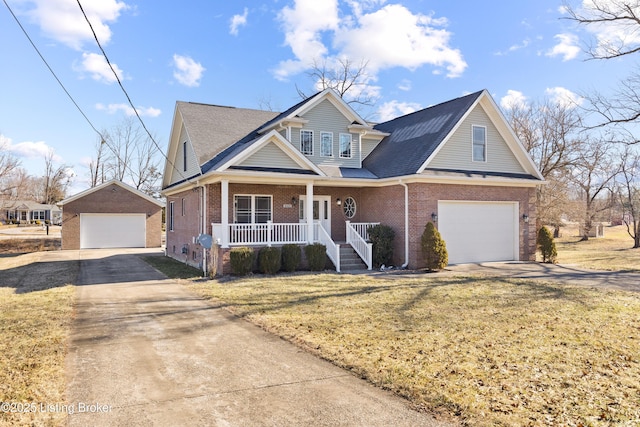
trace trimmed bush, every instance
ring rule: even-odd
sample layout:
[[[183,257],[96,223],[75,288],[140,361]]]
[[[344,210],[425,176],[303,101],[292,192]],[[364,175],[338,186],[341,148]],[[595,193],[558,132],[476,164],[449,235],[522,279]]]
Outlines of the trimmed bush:
[[[554,240],[550,231],[543,225],[538,232],[537,243],[538,247],[541,252],[544,263],[556,263],[557,259],[557,251]]]
[[[326,246],[322,244],[318,243],[313,243],[315,244],[307,245],[304,249],[310,271],[320,271],[325,268],[326,260]]]
[[[293,244],[287,244],[282,246],[282,258],[281,265],[283,270],[288,272],[292,272],[296,271],[299,267],[301,262],[301,250],[300,246]]]
[[[260,249],[258,257],[258,262],[260,271],[264,274],[273,274],[277,273],[280,269],[281,265],[281,252],[279,248],[273,247],[264,247]]]
[[[445,243],[440,234],[432,222],[428,222],[422,235],[421,240],[421,244],[422,252],[426,266],[430,270],[443,270],[448,264],[448,254]]]
[[[249,247],[238,247],[230,249],[230,261],[232,273],[236,275],[247,275],[252,271],[254,262],[255,255],[253,249]]]
[[[391,265],[393,258],[393,244],[395,233],[391,227],[379,224],[368,228],[369,239],[373,245],[372,244],[373,256],[373,264],[377,267],[384,265]]]

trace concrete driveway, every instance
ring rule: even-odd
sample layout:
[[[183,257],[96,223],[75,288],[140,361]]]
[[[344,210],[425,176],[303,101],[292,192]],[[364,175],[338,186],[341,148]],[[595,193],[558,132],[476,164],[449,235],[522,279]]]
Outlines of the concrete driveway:
[[[194,425],[225,426],[424,426],[446,425],[409,408],[407,402],[369,384],[325,361],[319,359],[192,294],[145,263],[131,250],[124,254],[113,251],[78,251],[81,260],[76,317],[72,333],[66,368],[68,379],[66,396],[75,413],[67,418],[71,426],[101,425],[154,426]]]
[[[527,262],[491,262],[476,264],[463,264],[448,266],[443,274],[459,274],[463,275],[476,274],[487,276],[494,276],[520,278],[549,281],[574,285],[602,288],[606,288],[640,292],[640,273],[590,270],[584,269],[571,265],[564,265]]]

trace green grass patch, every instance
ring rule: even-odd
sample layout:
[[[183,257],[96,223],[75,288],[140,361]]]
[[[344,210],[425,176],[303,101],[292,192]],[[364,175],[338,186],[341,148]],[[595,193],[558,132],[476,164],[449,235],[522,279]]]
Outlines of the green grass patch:
[[[415,406],[429,411],[456,415],[466,426],[516,425],[633,425],[640,417],[640,295],[616,291],[604,291],[522,280],[488,278],[420,276],[409,277],[321,274],[298,274],[188,283],[192,290],[225,304],[235,313],[351,371],[375,384],[408,398]]]
[[[202,277],[203,274],[201,270],[195,268],[166,256],[143,256],[142,259],[149,264],[170,278],[175,279],[188,279],[198,277]]]

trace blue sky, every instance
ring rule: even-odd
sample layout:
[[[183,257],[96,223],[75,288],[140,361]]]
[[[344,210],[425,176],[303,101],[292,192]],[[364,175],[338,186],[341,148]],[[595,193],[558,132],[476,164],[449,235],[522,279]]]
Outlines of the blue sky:
[[[588,42],[604,35],[604,30],[580,28],[565,18],[561,0],[527,0],[492,2],[437,0],[345,0],[184,1],[170,2],[147,0],[81,0],[102,44],[146,126],[152,131],[161,147],[166,148],[176,100],[260,109],[266,100],[275,110],[283,110],[299,101],[295,85],[312,94],[314,87],[306,72],[312,60],[330,62],[347,55],[354,62],[368,60],[368,92],[377,98],[376,106],[361,113],[370,120],[379,121],[486,88],[499,104],[546,98],[581,103],[579,94],[596,89],[605,93],[615,88],[615,82],[632,72],[633,57],[607,61],[587,61],[582,50]],[[70,166],[76,174],[71,192],[87,188],[87,161],[93,154],[98,137],[55,80],[20,29],[4,3],[0,7],[0,143],[22,160],[22,164],[31,174],[40,175],[44,168],[43,154],[52,148],[59,162]],[[117,124],[131,111],[82,16],[76,0],[6,0],[55,73],[96,128],[101,131]],[[575,0],[570,3],[578,9],[582,4]]]

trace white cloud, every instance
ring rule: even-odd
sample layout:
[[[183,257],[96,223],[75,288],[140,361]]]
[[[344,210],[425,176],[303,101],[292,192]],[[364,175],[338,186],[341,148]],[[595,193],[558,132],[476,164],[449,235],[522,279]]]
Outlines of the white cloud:
[[[76,0],[32,0],[27,3],[27,13],[31,20],[36,23],[47,36],[76,50],[80,50],[85,42],[91,42],[94,38]],[[111,40],[111,31],[108,24],[116,22],[122,11],[129,9],[125,3],[117,0],[102,0],[98,1],[83,1],[83,8],[93,27],[100,42],[106,44]]]
[[[575,93],[565,88],[561,87],[555,87],[551,88],[547,88],[545,91],[546,96],[548,96],[551,101],[561,106],[568,108],[579,106],[583,103],[584,99]]]
[[[447,77],[459,77],[467,67],[460,51],[449,46],[451,33],[445,29],[448,20],[418,13],[415,14],[402,5],[395,4],[387,5],[369,13],[365,12],[385,3],[377,0],[347,2],[352,14],[340,19],[337,0],[320,1],[314,0],[296,0],[294,8],[286,7],[280,12],[279,18],[282,23],[285,36],[285,44],[290,47],[295,58],[281,62],[275,72],[276,77],[283,80],[306,69],[313,62],[330,56],[329,46],[336,51],[331,54],[336,57],[348,57],[355,61],[366,58],[370,73],[375,74],[381,69],[397,67],[404,67],[412,70],[426,64],[431,65],[439,72],[446,70]]]
[[[174,54],[173,59],[174,63],[173,64],[175,68],[173,75],[174,77],[179,83],[189,87],[198,87],[203,74],[206,69],[199,63],[187,56],[185,56]]]
[[[520,44],[515,44],[511,46],[506,50],[508,51],[500,51],[495,54],[495,55],[499,56],[503,56],[508,54],[509,53],[514,52],[518,50],[523,49],[529,46],[531,42],[532,41],[528,38],[523,40]]]
[[[578,44],[578,38],[576,35],[568,33],[562,33],[554,36],[555,39],[559,41],[553,48],[546,53],[546,56],[553,57],[558,56],[562,56],[563,61],[571,60],[577,57],[581,50]]]
[[[422,109],[421,105],[417,103],[406,102],[402,102],[395,100],[384,103],[381,105],[377,112],[378,120],[381,122],[387,121],[403,115],[405,115]]]
[[[18,157],[29,158],[43,158],[49,154],[54,149],[43,141],[26,141],[18,143],[13,143],[12,139],[0,134],[0,147]],[[61,157],[54,154],[53,160],[57,162],[63,161]]]
[[[412,83],[411,81],[407,79],[403,79],[397,86],[399,90],[406,91],[410,91],[412,87]]]
[[[94,53],[85,53],[82,54],[82,60],[81,64],[74,67],[77,71],[89,73],[94,80],[105,83],[110,84],[117,81],[116,77],[111,69],[104,56]],[[123,72],[113,61],[111,64],[117,75],[121,81],[123,78]]]
[[[500,99],[500,105],[504,110],[508,110],[520,107],[524,107],[527,101],[527,98],[522,92],[514,90],[508,90],[506,95]]]
[[[235,15],[231,18],[230,27],[230,34],[235,35],[239,34],[238,33],[239,27],[247,25],[248,10],[245,6],[244,11],[245,12],[241,15],[237,14]]]
[[[134,116],[136,110],[140,116],[157,117],[161,114],[161,110],[153,107],[137,107],[135,111],[130,105],[126,104],[109,104],[105,106],[104,104],[98,103],[95,108],[101,111],[105,111],[109,114],[114,114],[121,110],[126,116]]]

